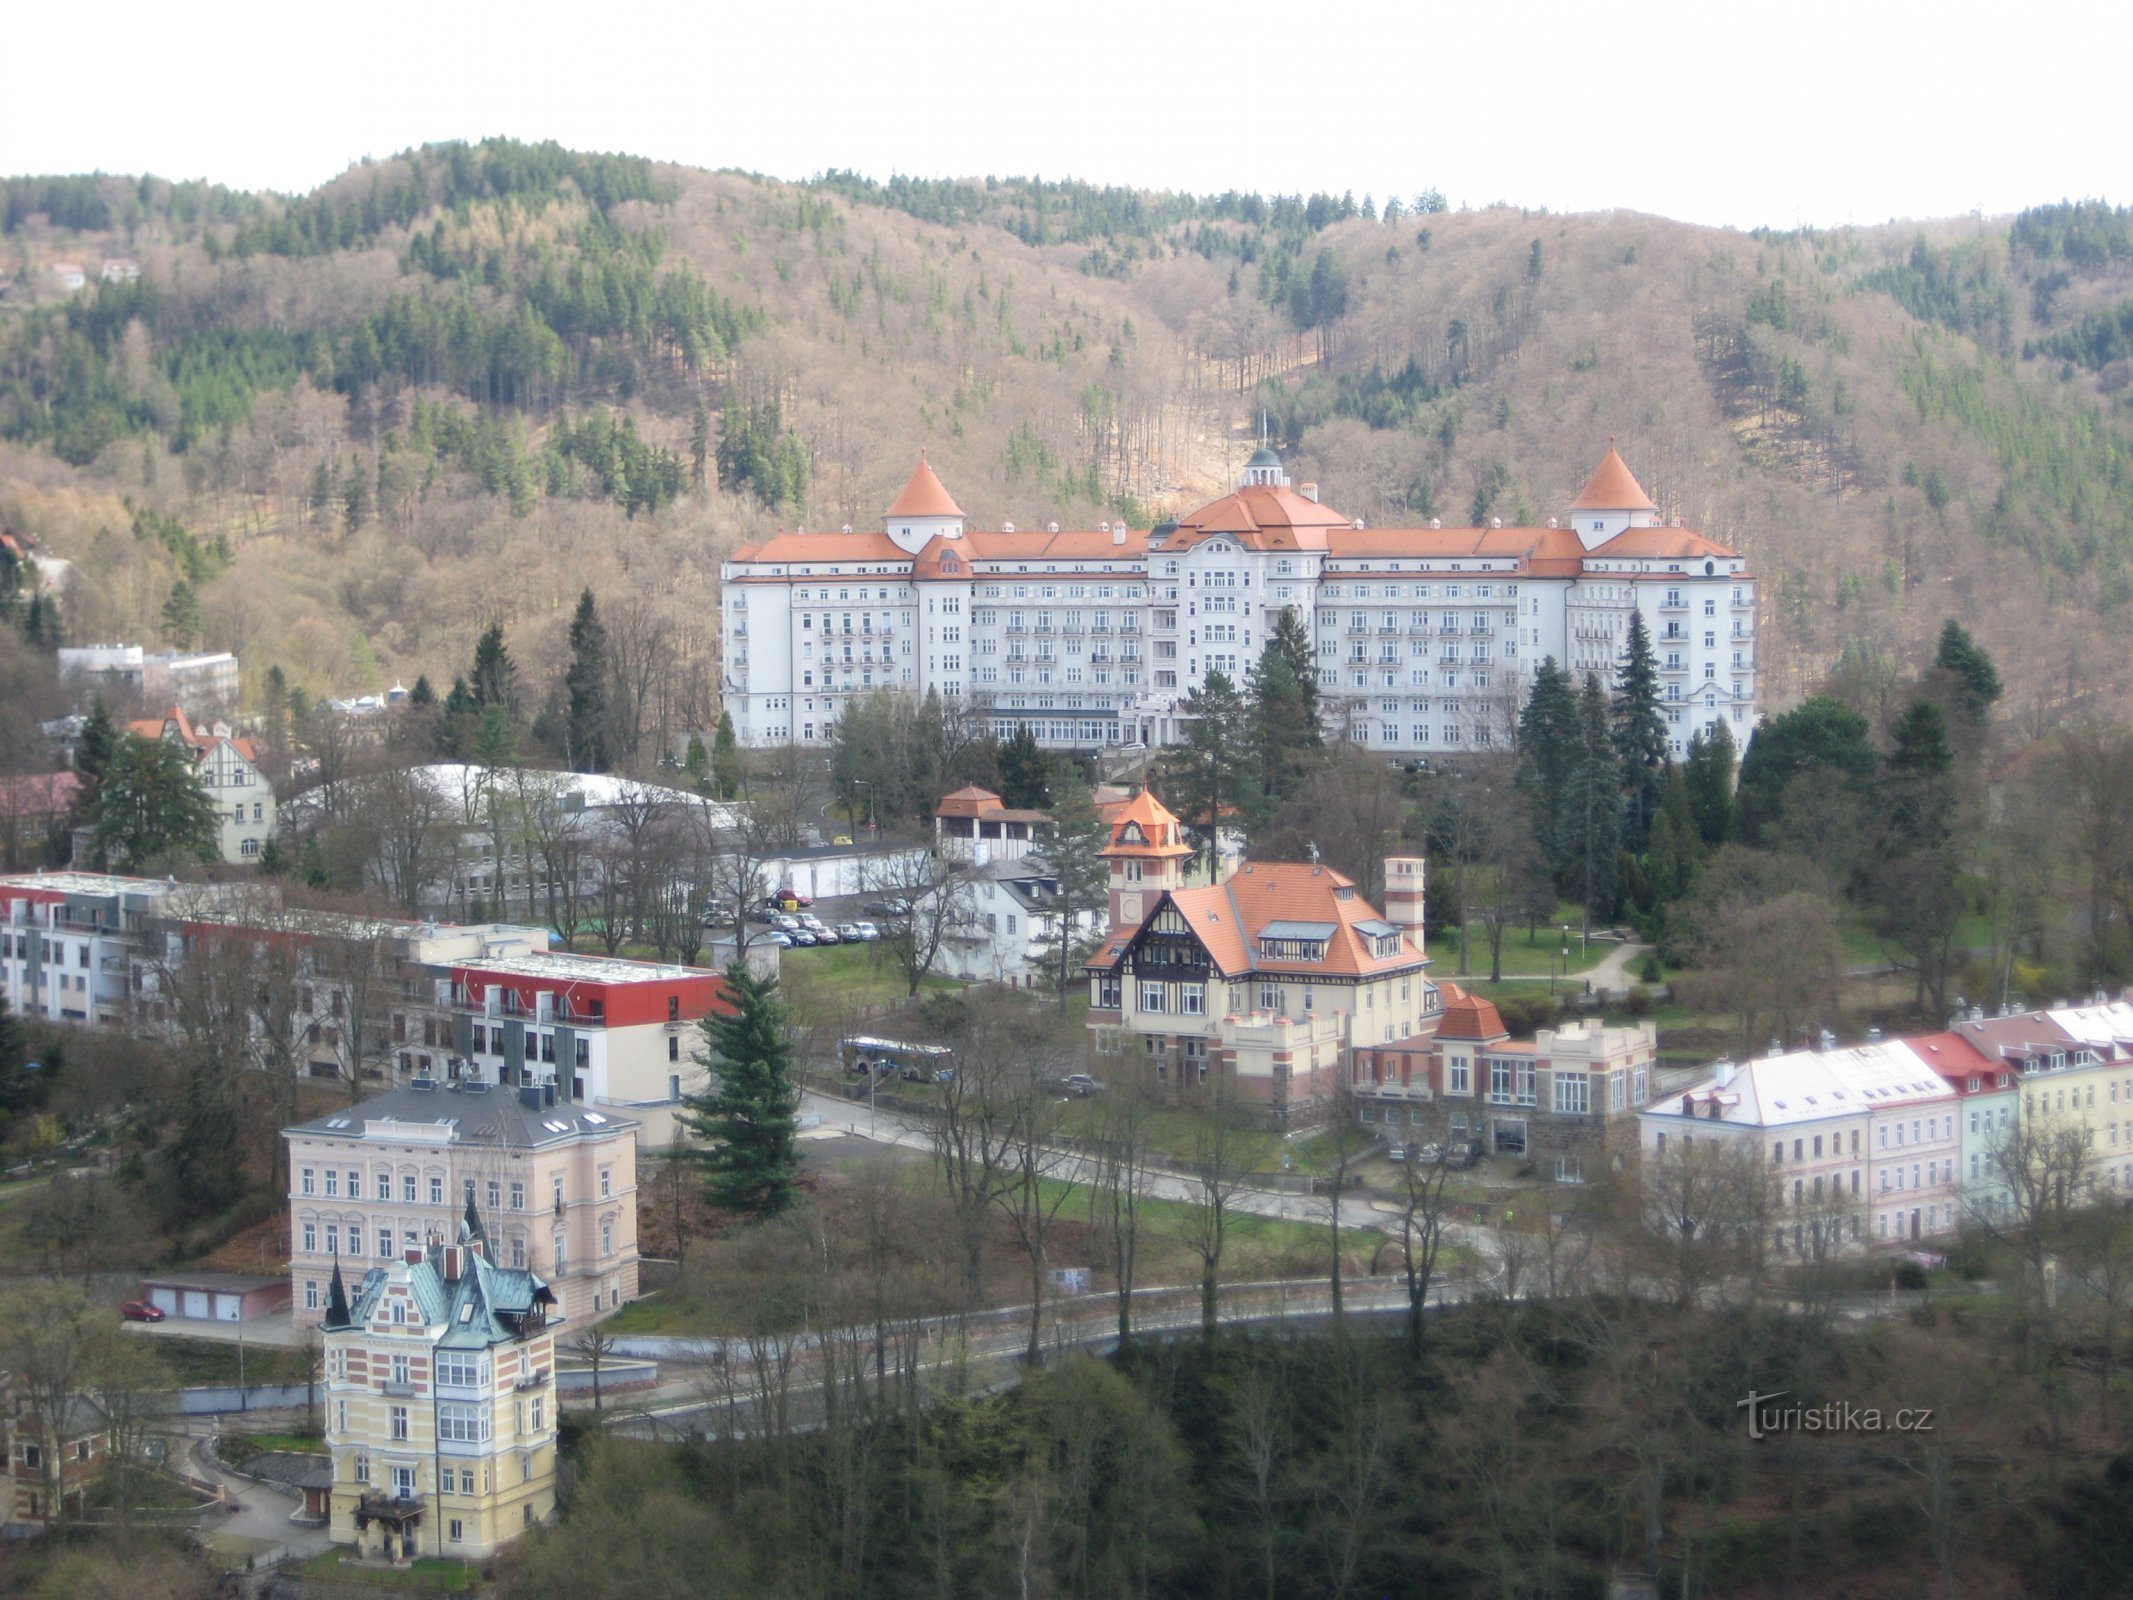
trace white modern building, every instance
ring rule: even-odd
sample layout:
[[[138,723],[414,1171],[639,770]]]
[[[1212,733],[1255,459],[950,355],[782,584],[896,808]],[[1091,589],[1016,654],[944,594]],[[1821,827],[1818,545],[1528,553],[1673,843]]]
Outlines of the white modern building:
[[[1664,518],[1612,447],[1568,512],[1538,528],[1369,528],[1320,502],[1315,484],[1293,488],[1273,451],[1256,451],[1236,492],[1146,532],[1107,522],[1092,530],[975,530],[923,457],[876,532],[788,533],[740,550],[723,567],[724,698],[743,744],[824,743],[849,697],[887,687],[985,704],[1000,734],[1027,723],[1041,743],[1061,749],[1172,742],[1179,736],[1182,701],[1218,669],[1241,683],[1284,609],[1310,628],[1328,717],[1363,745],[1395,753],[1451,753],[1508,741],[1531,669],[1550,656],[1577,674],[1615,671],[1634,611],[1651,631],[1676,757],[1699,728],[1723,722],[1744,745],[1756,718],[1755,580],[1742,556]]]

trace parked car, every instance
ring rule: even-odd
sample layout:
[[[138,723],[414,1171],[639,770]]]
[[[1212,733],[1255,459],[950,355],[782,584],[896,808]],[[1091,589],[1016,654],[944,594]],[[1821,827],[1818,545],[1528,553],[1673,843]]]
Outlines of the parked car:
[[[1404,1162],[1409,1154],[1406,1146],[1399,1144],[1393,1144],[1388,1147],[1386,1154],[1388,1160],[1397,1163]]]
[[[1413,1146],[1409,1156],[1416,1165],[1434,1166],[1444,1162],[1446,1158],[1443,1146],[1438,1143],[1432,1142]]]
[[[808,930],[813,934],[818,945],[836,945],[843,942],[839,933],[835,930],[826,926],[813,927]]]
[[[781,948],[791,948],[794,943],[792,936],[781,930],[773,930],[762,936],[763,941]]]
[[[870,917],[896,918],[910,916],[912,908],[907,898],[895,897],[888,899],[868,902],[862,908],[864,914]]]
[[[835,930],[841,942],[846,943],[861,943],[864,937],[860,930],[860,924],[848,922],[837,926]]]
[[[861,942],[877,942],[881,937],[880,929],[872,922],[863,920],[850,925]]]
[[[166,1319],[166,1311],[150,1303],[138,1300],[132,1300],[122,1304],[120,1311],[123,1320],[147,1323],[157,1323]]]
[[[813,947],[817,942],[815,936],[805,928],[797,927],[787,933],[788,943],[794,947]]]
[[[781,913],[772,917],[771,925],[783,932],[791,933],[804,925],[795,917],[791,915]]]
[[[1061,1092],[1073,1097],[1086,1098],[1103,1093],[1104,1085],[1091,1075],[1084,1073],[1065,1075],[1058,1081]]]

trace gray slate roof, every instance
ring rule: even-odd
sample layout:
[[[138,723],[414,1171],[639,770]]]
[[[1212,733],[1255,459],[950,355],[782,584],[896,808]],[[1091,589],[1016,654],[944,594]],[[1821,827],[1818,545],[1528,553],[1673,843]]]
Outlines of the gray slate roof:
[[[287,1133],[362,1140],[367,1120],[389,1120],[432,1124],[449,1119],[462,1142],[529,1148],[585,1136],[604,1135],[637,1127],[636,1121],[613,1111],[560,1100],[555,1106],[527,1107],[516,1088],[493,1085],[479,1091],[440,1085],[433,1089],[395,1088],[343,1109],[293,1125]]]

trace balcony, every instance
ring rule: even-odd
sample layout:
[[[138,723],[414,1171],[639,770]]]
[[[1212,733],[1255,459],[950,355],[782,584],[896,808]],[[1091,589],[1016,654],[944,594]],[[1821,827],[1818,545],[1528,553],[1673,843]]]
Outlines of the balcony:
[[[371,1520],[396,1525],[403,1525],[420,1519],[426,1508],[424,1497],[416,1494],[399,1494],[365,1493],[358,1498],[355,1514],[358,1527]]]
[[[1663,612],[1686,612],[1688,608],[1685,600],[1678,595],[1671,595],[1663,600],[1659,608]]]
[[[1371,630],[1367,624],[1352,624],[1347,628],[1347,632],[1351,637],[1358,636],[1366,636]]]

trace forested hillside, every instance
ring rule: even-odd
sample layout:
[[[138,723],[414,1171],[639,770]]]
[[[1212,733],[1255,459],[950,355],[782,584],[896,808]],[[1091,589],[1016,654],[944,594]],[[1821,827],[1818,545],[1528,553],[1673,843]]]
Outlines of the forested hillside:
[[[1947,614],[1963,615],[2008,674],[2011,704],[2038,721],[2127,688],[2103,642],[2133,591],[2133,221],[2103,204],[2044,205],[2015,219],[1746,236],[1639,216],[1447,211],[1441,198],[1167,196],[1025,180],[877,183],[839,173],[803,186],[496,141],[426,148],[355,168],[303,198],[109,176],[0,180],[0,524],[79,564],[64,607],[73,638],[160,638],[195,624],[171,591],[187,584],[202,641],[243,651],[254,682],[274,663],[310,694],[369,692],[425,671],[444,680],[491,620],[541,676],[562,658],[567,612],[582,590],[639,598],[675,641],[673,729],[710,724],[717,681],[711,591],[722,554],[774,526],[870,525],[921,445],[978,520],[1147,520],[1224,486],[1264,426],[1332,504],[1376,522],[1559,512],[1612,433],[1663,507],[1749,552],[1766,578],[1766,689],[1780,704],[1806,693],[1847,645],[1918,664]]]

